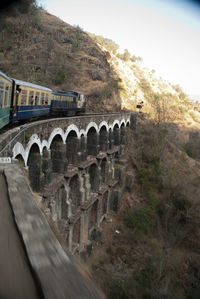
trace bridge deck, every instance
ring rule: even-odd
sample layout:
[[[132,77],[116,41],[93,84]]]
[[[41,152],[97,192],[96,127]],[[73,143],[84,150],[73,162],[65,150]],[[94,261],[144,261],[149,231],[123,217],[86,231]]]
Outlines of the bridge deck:
[[[30,299],[35,298],[39,298],[38,292],[30,270],[29,263],[15,223],[13,217],[13,212],[12,212],[8,196],[6,182],[3,174],[1,171],[0,176],[0,266],[1,270],[0,287],[0,298],[28,298]]]

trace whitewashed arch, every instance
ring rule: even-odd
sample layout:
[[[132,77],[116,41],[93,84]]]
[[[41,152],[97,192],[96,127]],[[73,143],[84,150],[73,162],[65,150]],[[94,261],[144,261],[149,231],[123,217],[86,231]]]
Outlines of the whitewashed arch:
[[[28,152],[29,152],[31,148],[33,145],[33,144],[37,144],[38,145],[40,154],[42,153],[42,143],[40,139],[37,134],[33,134],[30,138],[30,139],[27,145],[26,150],[28,150]]]
[[[47,150],[49,150],[49,145],[47,140],[43,140],[42,143],[41,147],[42,145],[42,152],[46,146]]]
[[[55,128],[52,132],[49,138],[48,143],[48,147],[49,149],[53,140],[56,135],[60,135],[62,139],[64,144],[65,144],[65,135],[62,129],[60,128]]]
[[[99,133],[101,129],[104,125],[105,126],[108,133],[109,127],[106,121],[102,121],[99,126]]]
[[[113,130],[115,125],[118,124],[119,129],[120,127],[120,125],[119,120],[115,120],[112,125],[112,130]]]
[[[86,138],[87,134],[86,131],[82,129],[81,129],[79,134],[80,134],[79,138],[81,138],[81,135],[84,135]]]
[[[90,129],[90,128],[94,127],[97,133],[99,133],[99,130],[97,124],[94,122],[90,122],[87,127],[86,130],[86,136],[87,134]]]
[[[126,126],[126,122],[125,119],[122,119],[120,122],[120,129],[123,123],[125,127]]]
[[[77,126],[73,124],[71,124],[67,129],[65,133],[65,143],[68,136],[71,131],[75,131],[77,135],[78,138],[80,138],[80,132]]]
[[[21,155],[24,161],[25,167],[26,165],[26,159],[27,161],[26,157],[27,155],[26,151],[21,143],[17,142],[14,147],[12,151],[13,155],[12,154],[12,159],[14,159],[19,155]]]

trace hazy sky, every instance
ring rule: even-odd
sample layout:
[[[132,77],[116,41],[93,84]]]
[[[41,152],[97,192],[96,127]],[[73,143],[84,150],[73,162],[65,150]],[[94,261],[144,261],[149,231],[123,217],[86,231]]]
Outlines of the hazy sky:
[[[40,4],[50,13],[59,17],[66,22],[72,25],[78,25],[86,31],[109,38],[116,42],[120,47],[122,52],[126,47],[131,54],[142,57],[146,66],[156,70],[156,73],[173,84],[179,84],[187,94],[200,94],[200,8],[195,2],[183,0],[98,0],[37,0],[38,4]]]

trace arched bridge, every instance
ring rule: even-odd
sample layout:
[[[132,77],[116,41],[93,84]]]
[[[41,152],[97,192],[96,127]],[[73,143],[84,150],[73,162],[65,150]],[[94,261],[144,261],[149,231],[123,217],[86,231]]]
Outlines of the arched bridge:
[[[120,113],[87,115],[80,117],[54,119],[39,121],[32,124],[22,126],[18,133],[16,128],[9,134],[0,139],[0,156],[9,157],[20,160],[26,168],[32,189],[40,194],[41,202],[47,216],[51,218],[66,242],[68,249],[72,252],[78,251],[84,254],[90,250],[91,246],[91,240],[97,237],[101,231],[101,223],[107,216],[110,209],[116,209],[120,196],[122,188],[125,183],[125,177],[122,170],[126,168],[126,162],[119,161],[123,154],[126,141],[126,128],[131,124],[131,113],[122,112]]]

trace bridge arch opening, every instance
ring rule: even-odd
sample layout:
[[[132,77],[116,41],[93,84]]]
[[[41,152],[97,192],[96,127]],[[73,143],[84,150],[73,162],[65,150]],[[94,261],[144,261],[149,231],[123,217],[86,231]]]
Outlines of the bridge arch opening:
[[[77,161],[78,143],[78,138],[77,133],[73,130],[68,134],[66,142],[66,156],[68,164],[72,164],[75,165]]]
[[[81,198],[80,185],[80,181],[78,175],[76,175],[72,177],[69,183],[70,190],[70,194],[69,195],[71,200],[71,204],[72,214],[75,214],[78,207],[80,206],[81,202]]]
[[[30,149],[27,164],[28,168],[28,172],[29,176],[30,184],[33,190],[34,191],[38,192],[40,190],[41,184],[42,161],[41,160],[40,150],[37,144],[35,142]]]
[[[91,127],[88,132],[87,135],[87,155],[91,155],[96,156],[98,152],[98,134],[95,128],[93,127]]]
[[[112,149],[113,143],[113,132],[111,128],[110,128],[108,133],[109,145],[109,149]]]
[[[66,148],[60,135],[56,135],[53,139],[51,143],[50,150],[51,148],[51,152],[52,168],[53,172],[57,172],[60,173],[64,172],[65,166]]]
[[[17,159],[21,168],[24,168],[25,167],[25,163],[23,158],[21,154],[19,154],[14,158]]]
[[[98,168],[96,164],[92,164],[89,168],[90,183],[91,187],[91,191],[93,192],[97,192],[99,187],[99,181]]]
[[[123,122],[120,128],[120,144],[126,144],[126,128],[124,123]]]
[[[108,147],[108,133],[106,127],[107,126],[102,126],[99,133],[99,143],[100,151],[107,151]]]
[[[116,146],[120,145],[120,131],[118,123],[117,125],[116,123],[113,129],[113,133],[114,145]]]

